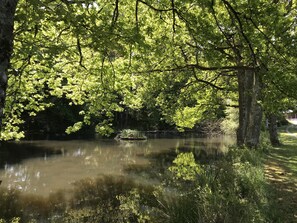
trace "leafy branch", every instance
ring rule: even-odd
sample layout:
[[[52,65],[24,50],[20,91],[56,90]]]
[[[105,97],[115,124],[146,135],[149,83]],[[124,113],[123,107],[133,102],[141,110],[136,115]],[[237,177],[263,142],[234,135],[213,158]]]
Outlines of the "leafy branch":
[[[167,12],[172,11],[171,7],[170,9],[163,9],[157,8],[142,0],[138,0],[138,2],[140,2],[147,6],[151,9],[155,11],[162,12]]]
[[[88,69],[83,65],[83,55],[81,47],[81,45],[79,37],[77,37],[77,47],[79,54],[80,58],[79,61],[79,65],[82,67],[86,70]]]
[[[254,70],[258,68],[246,66],[241,65],[243,66],[237,65],[239,66],[229,66],[211,67],[207,67],[197,64],[187,64],[183,66],[181,66],[171,67],[163,69],[154,69],[138,72],[136,73],[148,73],[159,72],[163,72],[178,71],[188,69],[192,69],[192,68],[203,71],[220,71],[225,70],[229,71],[231,70],[235,71],[240,70]]]
[[[239,31],[244,39],[248,45],[249,48],[252,55],[253,60],[253,64],[255,65],[257,64],[256,53],[255,53],[251,42],[245,33],[244,30],[243,24],[240,18],[240,13],[236,11],[233,7],[228,1],[224,0],[222,0],[231,18],[232,18],[232,14],[234,16],[238,23],[239,27]]]

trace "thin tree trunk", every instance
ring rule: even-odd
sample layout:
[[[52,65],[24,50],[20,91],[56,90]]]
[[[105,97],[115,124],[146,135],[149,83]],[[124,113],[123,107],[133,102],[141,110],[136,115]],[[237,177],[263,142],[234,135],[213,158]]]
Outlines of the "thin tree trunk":
[[[274,114],[269,114],[267,115],[268,123],[268,129],[270,137],[270,141],[272,146],[277,146],[281,145],[278,135],[277,128],[277,116]]]
[[[247,125],[247,112],[245,100],[245,91],[246,93],[245,84],[245,75],[244,71],[239,71],[238,76],[238,90],[239,96],[238,100],[239,106],[239,125],[237,131],[237,145],[240,146],[244,146],[245,142],[246,129]]]
[[[18,0],[0,0],[0,132],[2,128],[2,121],[4,114],[4,108],[5,104],[6,92],[8,76],[8,70],[10,62],[10,59],[13,47],[13,34],[14,16]]]
[[[246,146],[250,148],[254,148],[258,146],[260,141],[260,136],[262,116],[262,108],[259,102],[261,95],[261,83],[259,73],[253,70],[247,70],[243,71],[238,71],[238,81],[239,103],[239,127],[237,131],[237,142],[238,146]]]

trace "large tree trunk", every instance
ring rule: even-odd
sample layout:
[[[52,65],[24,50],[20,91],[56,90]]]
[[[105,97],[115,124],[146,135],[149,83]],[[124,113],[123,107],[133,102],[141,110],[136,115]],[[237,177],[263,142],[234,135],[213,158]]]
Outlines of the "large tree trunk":
[[[277,129],[277,116],[274,114],[267,114],[268,124],[268,129],[270,137],[270,141],[272,146],[277,146],[281,145],[280,141],[279,140]]]
[[[250,148],[254,148],[258,146],[260,140],[260,136],[262,116],[262,108],[259,102],[261,95],[261,83],[259,73],[254,70],[240,70],[237,77],[238,79],[239,104],[239,126],[237,132],[237,142],[238,146],[246,146]]]
[[[10,59],[13,47],[13,34],[14,16],[18,0],[0,0],[0,132],[2,128],[2,120],[4,115],[4,111],[3,113],[5,103],[7,83],[8,78],[8,74],[7,74],[10,62]]]

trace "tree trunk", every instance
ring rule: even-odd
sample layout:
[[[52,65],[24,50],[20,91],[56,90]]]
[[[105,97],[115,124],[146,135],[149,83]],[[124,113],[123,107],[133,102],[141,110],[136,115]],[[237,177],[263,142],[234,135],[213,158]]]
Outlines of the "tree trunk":
[[[239,103],[239,126],[237,132],[237,142],[238,146],[246,146],[250,148],[254,148],[258,146],[260,140],[260,136],[262,116],[262,108],[259,102],[261,94],[261,84],[260,77],[258,72],[254,70],[240,70],[237,75],[238,81]]]
[[[270,141],[272,146],[277,146],[281,145],[281,144],[278,137],[277,126],[277,116],[274,114],[267,114],[268,124],[268,129],[270,137]]]
[[[4,114],[4,109],[6,94],[7,83],[8,77],[8,70],[10,62],[10,59],[13,47],[13,34],[14,16],[18,0],[0,0],[0,132],[2,128],[2,121]]]

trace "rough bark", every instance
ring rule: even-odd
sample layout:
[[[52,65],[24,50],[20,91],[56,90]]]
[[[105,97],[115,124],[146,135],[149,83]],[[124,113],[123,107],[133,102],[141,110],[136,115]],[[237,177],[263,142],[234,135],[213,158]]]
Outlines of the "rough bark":
[[[2,121],[4,114],[4,108],[5,104],[6,92],[8,76],[8,70],[13,47],[13,34],[14,16],[18,0],[0,0],[0,132],[2,128]]]
[[[279,146],[281,144],[278,136],[277,127],[277,116],[274,114],[267,114],[268,124],[268,128],[270,139],[271,145],[274,146]]]
[[[259,145],[260,137],[261,126],[262,116],[262,108],[259,102],[261,95],[261,83],[259,73],[254,70],[240,70],[237,77],[238,79],[239,105],[239,127],[237,131],[237,142],[238,146],[246,146],[250,148],[254,148]]]

